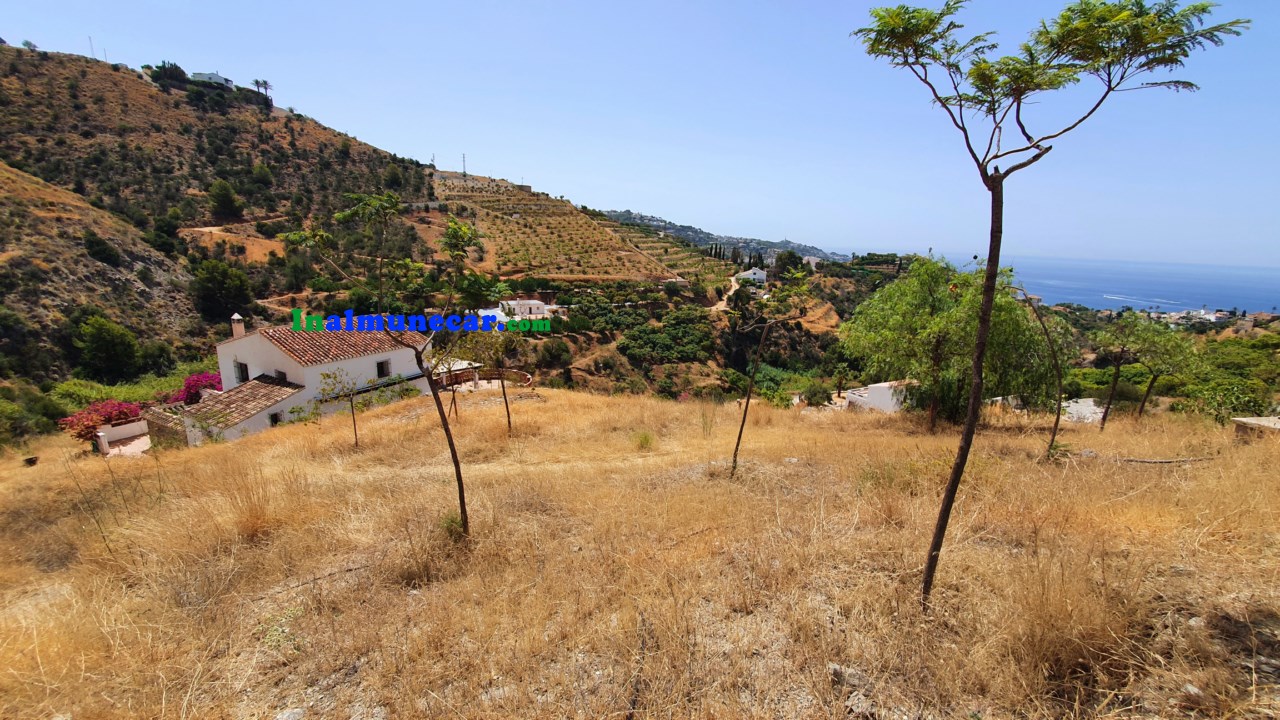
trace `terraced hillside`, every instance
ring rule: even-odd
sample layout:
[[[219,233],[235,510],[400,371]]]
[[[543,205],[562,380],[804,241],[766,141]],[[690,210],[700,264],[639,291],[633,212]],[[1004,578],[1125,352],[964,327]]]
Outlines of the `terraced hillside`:
[[[475,223],[484,236],[487,248],[486,256],[479,269],[498,273],[505,277],[539,276],[554,279],[609,280],[665,280],[673,276],[672,269],[640,252],[567,201],[524,190],[504,180],[471,176],[463,178],[459,173],[437,172],[435,178],[436,194],[453,212],[465,207],[464,218]]]
[[[738,269],[730,262],[706,256],[686,241],[671,237],[660,237],[657,231],[633,225],[623,225],[611,220],[596,220],[599,224],[668,268],[676,275],[691,282],[700,282],[711,286],[728,282],[728,278]]]

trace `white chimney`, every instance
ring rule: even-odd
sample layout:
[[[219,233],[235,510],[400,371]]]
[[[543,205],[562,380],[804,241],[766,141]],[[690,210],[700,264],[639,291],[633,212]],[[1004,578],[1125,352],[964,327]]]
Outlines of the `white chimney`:
[[[244,319],[240,314],[236,313],[231,318],[232,338],[238,338],[243,337],[245,333]]]

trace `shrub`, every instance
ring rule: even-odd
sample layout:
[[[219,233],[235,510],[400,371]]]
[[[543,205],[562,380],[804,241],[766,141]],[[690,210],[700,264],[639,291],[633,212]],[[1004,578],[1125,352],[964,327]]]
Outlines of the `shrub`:
[[[823,406],[830,401],[831,393],[831,388],[824,383],[817,381],[812,381],[803,388],[801,395],[808,406],[813,407]]]
[[[571,356],[571,350],[569,346],[564,340],[557,338],[552,338],[538,347],[536,363],[538,367],[547,368],[563,366],[569,363]]]
[[[140,404],[111,400],[106,400],[95,403],[76,413],[59,421],[60,427],[77,439],[88,442],[94,441],[98,426],[133,419],[140,416],[143,408]]]
[[[172,394],[167,398],[167,402],[182,402],[186,405],[191,405],[199,402],[202,390],[209,389],[221,391],[222,387],[221,377],[218,373],[206,372],[191,374],[184,380],[182,389]]]
[[[90,377],[108,382],[113,382],[132,379],[138,374],[140,345],[133,333],[126,328],[102,316],[92,316],[77,327],[73,343],[79,354],[79,365]]]
[[[100,262],[116,267],[122,263],[122,256],[117,249],[90,229],[85,231],[83,238],[85,248],[90,257]]]

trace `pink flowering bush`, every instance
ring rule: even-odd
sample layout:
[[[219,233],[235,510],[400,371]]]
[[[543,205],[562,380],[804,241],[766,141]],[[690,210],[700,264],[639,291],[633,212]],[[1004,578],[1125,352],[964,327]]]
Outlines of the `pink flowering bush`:
[[[88,442],[94,441],[98,426],[138,418],[143,410],[142,405],[116,400],[104,400],[92,404],[80,411],[59,421],[60,427],[77,439]]]
[[[221,391],[222,387],[220,375],[216,373],[203,372],[190,375],[184,380],[183,388],[168,397],[167,402],[182,402],[186,405],[196,404],[200,399],[201,390],[210,389]]]

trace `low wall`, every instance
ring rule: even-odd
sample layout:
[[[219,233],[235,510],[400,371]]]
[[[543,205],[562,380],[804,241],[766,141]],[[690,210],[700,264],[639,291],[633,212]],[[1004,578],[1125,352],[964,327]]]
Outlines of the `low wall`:
[[[98,432],[105,436],[105,440],[109,443],[124,439],[141,435],[148,434],[149,428],[147,421],[140,418],[126,422],[112,425],[102,425],[98,427]]]

